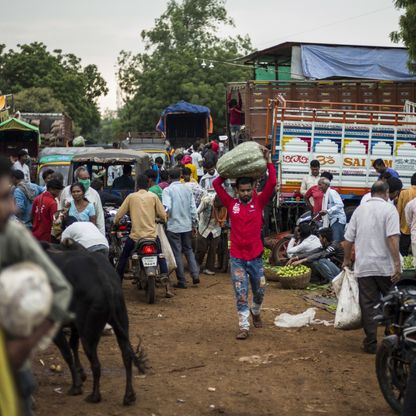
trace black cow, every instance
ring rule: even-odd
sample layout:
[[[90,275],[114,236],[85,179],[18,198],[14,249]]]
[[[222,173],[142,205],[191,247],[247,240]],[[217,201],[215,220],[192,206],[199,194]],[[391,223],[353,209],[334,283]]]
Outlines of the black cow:
[[[137,399],[132,384],[132,362],[138,368],[139,372],[144,373],[146,369],[146,357],[139,345],[135,353],[130,343],[128,331],[128,317],[119,277],[110,263],[102,254],[89,252],[72,240],[65,240],[61,245],[42,243],[45,250],[52,261],[62,272],[73,287],[73,299],[70,307],[76,318],[71,325],[71,333],[69,344],[63,329],[59,331],[54,340],[69,367],[72,377],[72,385],[67,394],[74,395],[82,394],[82,384],[86,376],[79,359],[78,350],[80,339],[91,366],[93,377],[93,391],[85,400],[94,403],[101,401],[100,382],[101,368],[97,353],[97,347],[104,327],[107,322],[112,326],[120,348],[126,372],[126,387],[123,404],[127,405],[131,404]]]

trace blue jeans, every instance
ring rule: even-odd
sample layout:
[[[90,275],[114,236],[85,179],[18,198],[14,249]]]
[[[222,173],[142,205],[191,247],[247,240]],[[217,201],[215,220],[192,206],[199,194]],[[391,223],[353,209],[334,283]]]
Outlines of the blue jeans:
[[[261,255],[253,260],[247,261],[237,258],[231,257],[231,275],[234,289],[239,320],[239,326],[241,330],[249,330],[249,321],[250,309],[248,303],[249,282],[250,282],[253,295],[253,302],[251,308],[251,312],[255,315],[259,315],[260,313],[265,291],[264,287],[259,286],[261,279],[264,275],[263,263]]]
[[[194,253],[192,249],[192,231],[181,233],[174,233],[167,230],[166,234],[170,244],[177,264],[176,275],[179,283],[187,284],[186,283],[183,260],[182,254],[184,254],[187,260],[191,276],[194,279],[199,277],[199,267],[196,261]]]
[[[340,272],[341,271],[331,260],[324,258],[320,259],[312,262],[311,267],[328,282],[332,281]]]
[[[341,224],[337,219],[337,221],[329,227],[331,228],[333,235],[333,240],[336,241],[342,241],[344,240],[344,236],[345,224]]]

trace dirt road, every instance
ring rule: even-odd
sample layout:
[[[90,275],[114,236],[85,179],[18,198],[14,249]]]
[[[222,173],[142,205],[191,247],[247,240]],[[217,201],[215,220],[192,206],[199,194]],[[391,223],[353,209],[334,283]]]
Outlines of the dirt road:
[[[136,375],[134,382],[138,400],[132,407],[123,407],[121,403],[124,391],[124,373],[119,350],[114,337],[104,337],[100,343],[99,354],[102,365],[102,402],[95,405],[84,402],[85,393],[91,390],[91,375],[89,370],[83,396],[70,397],[65,394],[69,387],[70,375],[55,346],[37,355],[34,364],[35,373],[40,385],[37,394],[37,415],[82,416],[106,415],[189,416],[224,414],[228,416],[299,415],[374,415],[381,416],[393,414],[383,399],[377,385],[374,367],[374,357],[360,353],[361,331],[342,332],[321,325],[297,330],[278,329],[273,324],[274,317],[280,312],[300,313],[310,306],[301,298],[300,292],[280,290],[275,282],[269,284],[264,305],[265,328],[252,330],[250,338],[245,341],[235,341],[237,322],[232,289],[227,275],[211,277],[204,276],[200,287],[177,290],[175,299],[159,299],[156,305],[145,305],[143,293],[138,293],[128,280],[124,286],[129,311],[131,340],[135,345],[141,335],[152,368],[144,378]],[[49,366],[53,363],[61,363],[64,369],[62,374],[51,373]],[[261,356],[261,363],[239,362],[240,357]],[[317,318],[332,319],[333,315],[319,310]],[[82,353],[82,359],[87,367],[87,360]],[[40,365],[39,359],[44,360],[45,366]]]

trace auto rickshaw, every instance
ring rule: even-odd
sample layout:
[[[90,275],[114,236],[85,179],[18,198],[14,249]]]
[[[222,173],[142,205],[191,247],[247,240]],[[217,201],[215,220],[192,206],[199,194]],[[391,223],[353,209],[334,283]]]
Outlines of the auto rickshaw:
[[[144,152],[135,150],[115,149],[106,149],[93,151],[89,149],[89,151],[81,154],[75,155],[72,159],[69,172],[70,184],[74,179],[74,171],[81,166],[85,166],[89,172],[92,180],[99,179],[104,183],[104,189],[111,189],[115,178],[122,176],[123,166],[128,165],[132,166],[132,177],[135,183],[138,176],[151,167],[151,156]],[[124,198],[135,189],[116,189],[122,198]]]
[[[157,157],[163,158],[165,170],[169,168],[171,164],[171,159],[169,154],[166,150],[166,146],[163,142],[162,144],[160,139],[156,140],[152,139],[132,139],[128,138],[120,143],[121,149],[129,149],[141,151],[149,154],[152,157],[154,164]]]
[[[43,149],[39,152],[37,170],[37,183],[42,186],[45,185],[41,174],[47,169],[51,169],[62,174],[64,178],[64,187],[69,183],[69,173],[71,160],[76,155],[93,151],[103,150],[102,147],[89,148],[83,147],[49,147]]]

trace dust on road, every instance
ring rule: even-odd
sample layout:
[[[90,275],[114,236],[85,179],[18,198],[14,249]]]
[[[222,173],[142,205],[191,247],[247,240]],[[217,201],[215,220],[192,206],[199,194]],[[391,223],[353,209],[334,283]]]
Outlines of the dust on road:
[[[132,407],[122,407],[125,378],[120,353],[114,337],[102,337],[99,348],[99,355],[102,366],[102,403],[90,405],[83,400],[92,387],[92,378],[89,370],[83,396],[70,397],[65,394],[70,386],[70,374],[57,349],[53,345],[46,351],[37,354],[34,360],[34,371],[40,386],[36,395],[37,415],[81,416],[112,415],[174,416],[223,415],[231,416],[300,415],[366,415],[389,416],[394,414],[383,399],[376,381],[374,357],[360,352],[361,331],[338,331],[331,327],[317,326],[295,329],[278,329],[273,324],[274,317],[280,312],[300,313],[310,306],[300,297],[301,292],[281,290],[276,282],[268,284],[264,307],[264,329],[251,329],[251,336],[245,341],[236,341],[237,318],[231,284],[227,275],[219,275],[212,277],[202,276],[200,287],[177,290],[175,299],[162,299],[160,291],[156,305],[145,305],[143,295],[128,281],[123,282],[130,320],[130,334],[133,346],[141,336],[151,367],[146,377],[135,375],[134,384],[138,399]],[[53,373],[48,369],[52,363],[60,363],[64,369],[63,374]],[[316,318],[333,320],[333,315],[320,310]],[[240,357],[260,356],[251,363],[246,357],[242,363]],[[87,369],[88,361],[82,352],[81,358]],[[46,366],[40,365],[41,358]]]

